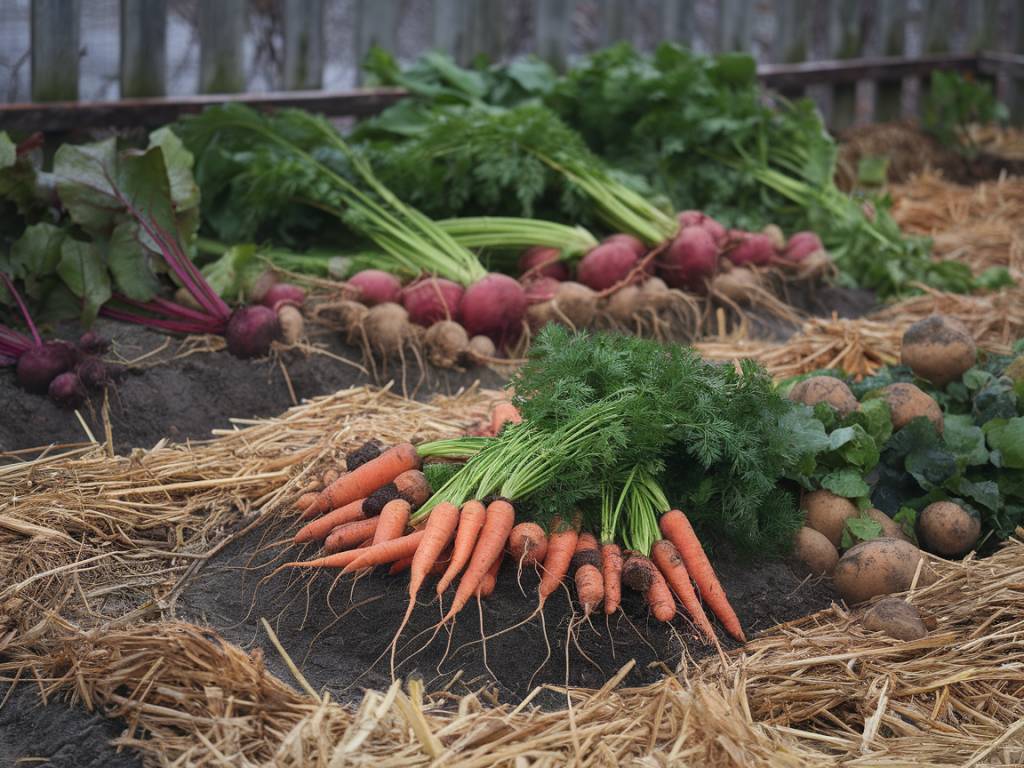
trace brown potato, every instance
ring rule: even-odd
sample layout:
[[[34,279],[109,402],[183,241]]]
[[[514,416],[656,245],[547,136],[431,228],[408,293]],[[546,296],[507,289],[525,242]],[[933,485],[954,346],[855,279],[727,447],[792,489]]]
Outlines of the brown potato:
[[[856,506],[846,498],[838,496],[826,490],[818,490],[813,492],[805,494],[801,502],[801,509],[806,510],[806,518],[805,525],[824,535],[836,549],[840,546],[843,530],[846,520],[859,514]]]
[[[829,575],[840,557],[837,549],[823,534],[807,526],[800,528],[794,541],[793,556],[794,561],[801,570],[805,570],[817,576]]]
[[[980,519],[957,504],[947,501],[940,501],[929,505],[918,515],[917,526],[918,536],[924,548],[933,553],[947,557],[956,557],[964,555],[974,547],[980,535],[981,529]]]
[[[887,635],[896,639],[908,641],[922,638],[928,634],[928,629],[922,620],[916,607],[899,598],[889,597],[881,600],[866,611],[862,619],[863,628],[873,631],[881,631]]]
[[[911,368],[915,375],[941,387],[959,378],[976,363],[977,349],[973,338],[965,326],[957,319],[939,314],[934,314],[911,325],[903,335],[901,351],[901,362]]]
[[[850,605],[866,601],[874,596],[899,592],[909,589],[919,562],[925,556],[915,545],[899,539],[881,538],[858,544],[848,550],[840,559],[832,573],[833,582],[843,599]],[[922,569],[922,579],[918,582],[923,585],[930,582],[930,572],[926,573],[927,563]]]
[[[929,419],[934,425],[940,435],[943,431],[943,414],[937,402],[914,384],[906,383],[895,383],[881,389],[881,395],[890,408],[893,426],[894,430],[899,430],[915,418],[923,416]]]
[[[812,407],[820,402],[825,402],[832,406],[841,416],[845,416],[859,409],[859,404],[849,388],[842,380],[829,376],[814,376],[803,380],[794,385],[789,393],[789,399],[794,401],[803,403]]]
[[[882,536],[884,537],[901,539],[907,541],[911,541],[899,524],[883,512],[875,508],[870,508],[863,513],[878,523],[882,526]]]

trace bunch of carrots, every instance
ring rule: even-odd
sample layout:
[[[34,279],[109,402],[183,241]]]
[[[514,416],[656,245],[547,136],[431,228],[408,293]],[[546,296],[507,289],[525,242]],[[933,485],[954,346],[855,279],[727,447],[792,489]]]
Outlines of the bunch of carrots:
[[[667,622],[676,617],[677,600],[706,639],[715,642],[714,630],[700,601],[712,611],[729,635],[742,642],[745,638],[740,624],[685,513],[672,509],[652,479],[639,473],[614,494],[609,488],[602,498],[600,542],[593,532],[582,530],[582,515],[550,520],[547,532],[536,520],[517,520],[516,500],[542,487],[572,455],[571,449],[554,459],[544,440],[587,448],[586,438],[573,433],[542,437],[504,428],[523,422],[517,408],[507,401],[495,406],[490,423],[477,430],[485,435],[502,435],[506,440],[484,436],[429,443],[417,447],[405,442],[384,450],[372,442],[346,457],[347,472],[336,477],[329,471],[323,491],[304,494],[295,504],[307,522],[295,537],[295,543],[322,542],[323,555],[312,560],[287,563],[285,567],[342,569],[342,573],[356,573],[387,565],[391,574],[410,571],[409,603],[400,631],[409,619],[428,575],[437,575],[436,594],[441,599],[458,578],[453,600],[441,623],[451,621],[473,597],[485,598],[493,592],[506,552],[521,566],[534,565],[541,572],[536,613],[572,572],[578,598],[586,616],[601,607],[610,615],[620,609],[622,584],[643,593],[654,618]],[[468,458],[470,486],[447,483],[434,494],[422,470],[423,459],[434,457]],[[502,466],[501,479],[495,479],[494,467],[505,463],[508,454],[493,453],[514,440],[531,448],[529,472],[517,474],[515,467]],[[467,487],[482,492],[474,498]],[[505,489],[509,495],[487,491]],[[610,418],[600,413],[587,418]]]

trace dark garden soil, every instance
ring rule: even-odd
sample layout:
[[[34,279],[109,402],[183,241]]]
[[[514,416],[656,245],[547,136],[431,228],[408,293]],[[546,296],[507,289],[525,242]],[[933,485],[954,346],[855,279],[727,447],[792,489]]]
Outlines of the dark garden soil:
[[[542,684],[599,687],[632,658],[637,664],[623,682],[624,686],[651,683],[674,669],[683,656],[696,660],[716,650],[699,639],[690,625],[678,617],[670,627],[651,619],[640,595],[624,590],[624,610],[607,620],[603,613],[586,621],[570,608],[569,594],[564,589],[550,598],[543,614],[550,657],[539,617],[501,634],[528,616],[536,606],[537,576],[532,569],[522,572],[521,593],[514,562],[504,561],[494,595],[478,604],[473,600],[458,617],[450,637],[445,630],[427,643],[440,614],[433,588],[437,577],[428,580],[396,653],[397,677],[419,676],[431,691],[450,685],[454,693],[491,688],[500,700],[518,701]],[[264,617],[314,688],[326,687],[341,701],[358,699],[363,688],[385,689],[391,683],[389,645],[407,607],[408,575],[389,576],[382,570],[356,580],[331,573],[282,572],[266,578],[280,562],[311,557],[312,551],[281,543],[295,528],[291,520],[253,531],[231,543],[206,565],[182,596],[178,609],[184,619],[215,627],[229,640],[247,648],[260,645],[272,670],[286,680],[291,676],[259,624]],[[826,608],[834,597],[830,589],[820,582],[803,579],[783,562],[741,560],[721,551],[711,559],[749,637],[774,625]],[[546,691],[535,702],[564,707],[565,698]],[[726,650],[739,646],[719,632]],[[484,635],[494,635],[482,646],[481,622]]]

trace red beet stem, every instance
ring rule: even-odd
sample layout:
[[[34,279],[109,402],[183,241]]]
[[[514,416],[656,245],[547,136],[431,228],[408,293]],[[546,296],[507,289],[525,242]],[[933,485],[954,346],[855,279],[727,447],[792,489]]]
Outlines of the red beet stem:
[[[37,328],[34,323],[21,297],[10,278],[6,273],[0,273],[0,277],[3,281],[7,289],[17,303],[21,312],[32,335],[36,346],[41,346],[43,342]]]

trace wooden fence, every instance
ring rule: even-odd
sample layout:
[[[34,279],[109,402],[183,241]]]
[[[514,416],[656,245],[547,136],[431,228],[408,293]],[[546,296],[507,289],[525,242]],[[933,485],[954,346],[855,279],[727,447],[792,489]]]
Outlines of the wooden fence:
[[[154,123],[226,98],[273,103],[316,104],[322,111],[344,114],[371,113],[398,96],[386,91],[322,92],[325,68],[332,54],[324,40],[330,6],[346,2],[352,7],[351,28],[345,32],[355,62],[375,43],[409,58],[429,47],[447,51],[464,65],[482,53],[493,61],[527,51],[563,68],[574,56],[622,39],[648,47],[665,38],[708,52],[742,50],[756,55],[765,82],[793,94],[805,93],[814,98],[833,127],[919,114],[923,77],[935,67],[971,70],[995,78],[998,93],[1019,120],[1024,112],[1024,1],[1020,0],[591,0],[506,0],[198,0],[195,22],[200,52],[195,97],[166,99],[168,0],[120,0],[120,102],[77,103],[79,91],[79,31],[83,0],[31,0],[31,104],[0,105],[0,128],[57,130],[78,125],[125,122]],[[281,52],[276,89],[294,93],[244,94],[250,81],[244,43],[252,16],[270,5],[280,22]],[[414,10],[422,15],[429,6],[429,39],[416,51],[399,45],[403,20]]]

